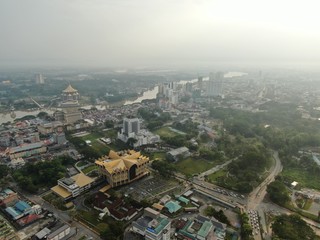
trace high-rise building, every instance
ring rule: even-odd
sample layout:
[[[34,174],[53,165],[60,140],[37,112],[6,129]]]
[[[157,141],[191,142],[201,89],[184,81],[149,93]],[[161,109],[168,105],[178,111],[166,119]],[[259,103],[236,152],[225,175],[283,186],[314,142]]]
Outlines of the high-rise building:
[[[198,77],[198,83],[197,81],[198,87],[200,90],[203,88],[203,77],[201,76]]]
[[[39,73],[40,74],[36,74],[35,76],[35,80],[36,84],[44,84],[44,79],[43,75]]]
[[[210,73],[209,80],[207,84],[206,95],[210,97],[222,96],[222,88],[223,80],[224,76],[222,72],[218,72],[214,74],[212,73]]]
[[[139,133],[140,129],[140,123],[138,118],[124,118],[123,123],[123,134],[127,135],[125,136],[130,136],[132,133],[137,134]]]

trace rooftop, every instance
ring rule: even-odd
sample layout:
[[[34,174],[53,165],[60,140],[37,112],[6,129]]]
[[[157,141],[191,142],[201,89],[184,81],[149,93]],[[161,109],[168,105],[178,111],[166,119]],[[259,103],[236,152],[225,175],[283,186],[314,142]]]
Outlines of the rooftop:
[[[63,89],[63,93],[77,93],[78,91],[71,86],[71,85],[70,83],[64,91]]]
[[[95,161],[96,164],[105,168],[105,170],[111,174],[117,172],[125,171],[129,170],[131,166],[135,164],[138,166],[143,164],[149,162],[149,158],[140,154],[140,152],[135,152],[134,150],[130,150],[122,152],[117,153],[117,152],[110,150],[110,151],[108,156],[104,156],[100,158]]]
[[[171,213],[175,213],[176,212],[180,209],[181,209],[181,207],[177,201],[170,201],[166,203],[165,206],[166,207],[167,207],[169,212]]]
[[[204,238],[207,237],[207,236],[212,228],[213,224],[210,222],[209,221],[205,221],[202,225],[199,231],[198,230],[198,235]]]
[[[58,185],[57,185],[53,187],[52,186],[51,190],[63,198],[67,198],[71,196],[71,193],[69,192],[64,188]]]
[[[37,143],[26,144],[19,146],[10,148],[9,153],[12,154],[18,152],[26,151],[29,150],[42,147],[44,145],[43,142],[35,142]]]

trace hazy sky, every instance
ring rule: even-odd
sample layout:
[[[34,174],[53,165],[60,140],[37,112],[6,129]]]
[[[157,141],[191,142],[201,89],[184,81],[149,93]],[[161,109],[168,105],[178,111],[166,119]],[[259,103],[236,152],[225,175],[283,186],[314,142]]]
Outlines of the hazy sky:
[[[191,63],[228,62],[320,62],[320,4],[319,0],[185,0],[24,0],[0,0],[0,65],[24,65],[51,65],[126,66],[163,65]]]

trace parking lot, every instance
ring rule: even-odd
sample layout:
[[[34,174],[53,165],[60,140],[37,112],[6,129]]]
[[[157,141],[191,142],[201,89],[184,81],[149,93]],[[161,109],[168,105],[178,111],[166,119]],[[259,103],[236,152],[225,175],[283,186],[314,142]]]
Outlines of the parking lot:
[[[127,194],[132,196],[135,199],[139,201],[143,199],[147,199],[158,198],[166,194],[177,193],[183,190],[183,187],[176,181],[171,179],[169,180],[164,179],[155,175],[152,175],[147,177],[127,185],[120,190],[123,194]]]

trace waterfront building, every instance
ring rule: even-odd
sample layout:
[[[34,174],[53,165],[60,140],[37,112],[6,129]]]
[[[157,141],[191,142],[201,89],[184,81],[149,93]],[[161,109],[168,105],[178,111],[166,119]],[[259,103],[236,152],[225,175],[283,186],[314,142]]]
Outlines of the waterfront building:
[[[66,124],[73,124],[78,121],[82,119],[82,115],[80,111],[79,110],[80,107],[79,102],[80,96],[77,90],[75,89],[69,84],[67,88],[63,91],[62,90],[60,108],[61,106],[62,111],[56,111],[55,116],[56,120],[64,122]]]

